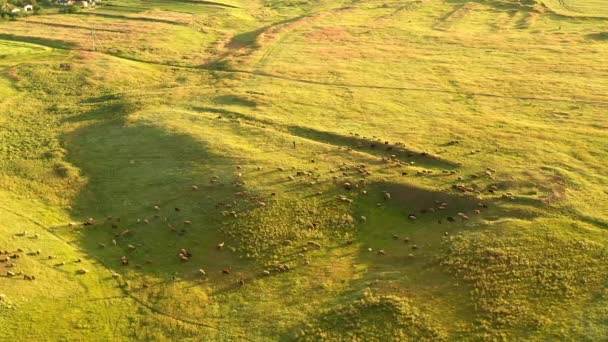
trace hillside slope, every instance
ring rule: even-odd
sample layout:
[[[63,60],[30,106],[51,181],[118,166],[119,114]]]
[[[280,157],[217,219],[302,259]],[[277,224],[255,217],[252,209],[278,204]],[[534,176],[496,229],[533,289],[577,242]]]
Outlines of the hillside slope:
[[[505,1],[301,0],[159,1],[111,0],[96,8],[73,14],[46,13],[0,22],[0,321],[2,337],[11,340],[305,340],[376,341],[399,340],[602,340],[608,338],[606,323],[608,232],[608,70],[606,66],[608,22],[599,15],[572,16],[535,4]],[[603,13],[602,3],[578,1],[576,11]]]

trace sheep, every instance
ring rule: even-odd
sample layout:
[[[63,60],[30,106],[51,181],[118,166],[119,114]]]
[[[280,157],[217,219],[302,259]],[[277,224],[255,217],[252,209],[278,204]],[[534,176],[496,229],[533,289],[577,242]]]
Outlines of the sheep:
[[[348,203],[352,203],[353,201],[353,200],[348,198],[345,196],[340,196],[338,197],[340,201]]]
[[[412,220],[416,220],[417,218],[414,214],[410,214],[409,213],[408,218]]]
[[[321,249],[322,247],[322,245],[321,244],[317,242],[312,242],[311,244],[309,241],[309,245],[313,246],[318,249]]]
[[[127,247],[131,250],[135,250],[137,247],[133,245],[129,244]]]
[[[160,207],[156,205],[152,208],[155,209],[153,210],[160,211]]]
[[[222,250],[225,244],[225,242],[222,242],[220,243],[216,246],[218,250]]]
[[[37,251],[27,253],[27,255],[31,255],[31,256],[35,255],[39,255],[41,254],[41,250],[40,249],[36,250]]]
[[[17,274],[11,271],[6,271],[6,276],[8,277],[12,277],[16,275]]]
[[[384,250],[382,249],[380,250],[378,250],[377,253],[379,255],[385,255],[386,254]]]
[[[78,270],[77,273],[78,274],[85,274],[89,272],[86,268],[82,268]]]
[[[186,220],[182,223],[184,223],[184,225],[192,225],[192,222],[188,220]]]
[[[201,267],[201,269],[198,269],[198,274],[202,276],[205,276],[206,274],[205,269],[204,271]]]
[[[35,276],[24,274],[24,280],[28,280],[31,281],[35,280]]]
[[[282,265],[283,264],[280,264],[276,266],[277,271],[281,272],[285,272],[290,271],[290,266],[286,264]]]
[[[112,272],[111,275],[113,278],[119,278],[120,276],[121,275],[115,272]]]
[[[121,259],[121,263],[124,267],[125,266],[129,265],[129,260],[126,256],[122,256]]]
[[[192,185],[191,188],[193,191],[197,191],[199,189],[197,185]]]
[[[462,213],[458,213],[457,215],[463,219],[461,220],[469,220],[469,218],[466,214]]]
[[[391,198],[391,194],[388,192],[384,192],[384,199],[386,200],[390,200]]]

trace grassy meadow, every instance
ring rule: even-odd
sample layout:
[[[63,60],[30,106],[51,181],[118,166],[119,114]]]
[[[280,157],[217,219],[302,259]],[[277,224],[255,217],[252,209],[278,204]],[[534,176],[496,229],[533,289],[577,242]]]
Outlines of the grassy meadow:
[[[608,340],[608,103],[608,6],[601,0],[477,0],[218,0],[212,1],[110,0],[75,14],[58,14],[56,8],[0,24],[0,340],[144,341],[281,341]]]

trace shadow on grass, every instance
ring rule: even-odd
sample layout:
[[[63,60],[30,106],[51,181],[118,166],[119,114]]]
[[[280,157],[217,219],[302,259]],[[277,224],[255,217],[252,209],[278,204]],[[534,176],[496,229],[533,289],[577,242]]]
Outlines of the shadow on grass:
[[[408,162],[413,162],[417,165],[432,168],[454,169],[458,168],[458,164],[424,152],[413,151],[402,146],[368,139],[363,137],[354,136],[346,136],[331,132],[323,131],[308,127],[283,125],[266,119],[259,119],[249,115],[219,108],[207,107],[192,107],[194,111],[216,113],[228,118],[246,120],[255,123],[266,125],[270,125],[286,131],[295,136],[323,143],[339,146],[343,146],[378,157],[393,157],[393,159]]]
[[[589,39],[603,41],[608,41],[608,32],[600,32],[602,33],[589,34],[585,36]]]
[[[135,17],[123,15],[113,14],[94,12],[80,12],[76,15],[98,17],[110,19],[133,21],[147,22],[156,23],[166,24],[170,25],[187,26],[188,24],[183,23],[175,21],[168,20],[155,18],[143,17]]]
[[[448,0],[449,3],[455,3],[464,4],[472,2],[478,3],[483,5],[490,6],[498,10],[507,11],[532,11],[537,4],[537,0]]]
[[[5,40],[12,41],[21,42],[39,45],[45,46],[53,48],[64,49],[69,49],[73,48],[77,46],[77,44],[70,42],[60,40],[48,39],[38,37],[28,36],[22,36],[10,34],[0,33],[0,40]]]
[[[195,0],[180,0],[178,1],[171,1],[171,4],[178,3],[196,4],[197,5],[210,6],[228,8],[232,8],[236,9],[240,7],[224,3],[211,1]]]
[[[75,130],[65,137],[69,161],[80,169],[87,181],[71,207],[72,216],[81,223],[90,217],[96,220],[91,226],[76,225],[72,233],[84,250],[111,270],[123,274],[135,289],[145,282],[155,283],[161,280],[192,279],[198,276],[197,270],[204,266],[214,287],[225,287],[237,282],[234,276],[222,276],[221,270],[228,267],[236,273],[247,266],[247,262],[238,260],[230,252],[220,253],[215,247],[223,238],[218,232],[225,219],[214,205],[236,192],[230,183],[210,184],[211,175],[232,173],[235,164],[230,158],[211,152],[206,144],[187,135],[169,131],[151,122],[130,121],[125,118],[131,111],[128,105],[120,103],[105,106],[69,120],[73,122],[92,122],[88,126]],[[182,248],[192,253],[191,259],[185,263],[178,256]],[[124,255],[130,262],[123,266],[121,259]],[[197,184],[198,190],[192,189]]]
[[[358,221],[356,232],[351,241],[336,241],[335,245],[326,247],[330,251],[341,250],[346,251],[355,247],[354,263],[364,270],[359,276],[349,279],[345,290],[324,306],[316,308],[316,312],[299,325],[290,327],[283,337],[292,340],[298,333],[318,320],[332,321],[337,324],[324,326],[319,332],[325,336],[340,335],[340,330],[352,322],[337,323],[344,317],[326,315],[349,313],[341,309],[361,300],[363,293],[369,291],[383,295],[391,295],[407,300],[411,306],[422,313],[432,313],[435,307],[440,307],[446,320],[465,317],[474,317],[476,310],[469,298],[470,286],[459,282],[440,264],[446,241],[453,235],[464,232],[482,231],[487,229],[483,222],[489,216],[499,216],[503,218],[521,218],[519,213],[505,207],[506,203],[499,199],[480,201],[472,195],[420,188],[415,186],[386,182],[376,182],[366,186],[367,195],[363,196],[353,191],[337,190],[338,193],[354,199],[352,215]],[[366,323],[366,327],[389,330],[401,326],[400,322],[384,322],[375,321]],[[357,332],[357,339],[365,340],[378,335],[367,335],[367,331]],[[433,316],[433,323],[440,327],[446,322]],[[390,200],[385,200],[384,191],[391,194]],[[365,216],[366,220],[360,220],[360,216]],[[408,215],[416,215],[412,220]],[[349,317],[357,321],[357,317]]]
[[[119,33],[123,33],[123,31],[119,30],[107,29],[95,27],[96,28],[83,26],[67,24],[55,23],[45,22],[31,21],[26,22],[31,25],[37,25],[51,27],[55,27],[73,29],[92,31],[106,32]]]
[[[341,146],[346,146],[370,154],[380,157],[388,157],[395,156],[394,159],[409,162],[414,162],[418,165],[429,167],[451,169],[455,169],[458,165],[447,160],[429,154],[424,152],[417,152],[403,147],[388,143],[376,141],[360,137],[339,135],[335,133],[317,130],[312,128],[293,126],[288,128],[291,133],[298,136],[325,143]]]
[[[78,116],[69,117],[64,121],[69,123],[82,122],[93,120],[109,120],[116,119],[120,120],[134,109],[132,104],[122,101],[115,101],[115,96],[109,95],[87,101],[86,103],[93,103],[102,102],[101,105],[86,112]],[[105,102],[101,99],[106,99]]]
[[[233,95],[221,95],[223,96],[219,96],[214,99],[215,102],[221,105],[235,105],[247,107],[255,107],[257,106],[256,102],[249,100],[245,98]]]

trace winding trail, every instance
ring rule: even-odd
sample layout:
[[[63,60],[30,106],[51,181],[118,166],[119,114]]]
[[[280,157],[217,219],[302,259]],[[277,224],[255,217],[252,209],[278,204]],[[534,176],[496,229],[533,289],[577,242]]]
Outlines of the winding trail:
[[[372,85],[335,82],[329,82],[310,80],[297,78],[269,73],[261,71],[253,71],[237,69],[223,69],[211,67],[178,65],[144,60],[103,52],[86,49],[62,47],[58,46],[56,42],[45,44],[41,42],[34,43],[27,40],[30,37],[21,37],[15,36],[8,40],[7,37],[0,37],[0,39],[19,42],[25,42],[30,44],[44,46],[59,50],[72,51],[81,51],[91,53],[96,53],[110,57],[132,62],[135,62],[163,67],[191,70],[204,71],[216,73],[235,74],[249,75],[310,85],[314,85],[332,87],[399,91],[447,94],[462,96],[468,96],[494,98],[528,101],[550,102],[563,103],[574,103],[595,105],[608,106],[608,101],[583,99],[555,98],[528,96],[508,95],[489,93],[458,91],[442,89],[424,88],[400,86]]]

